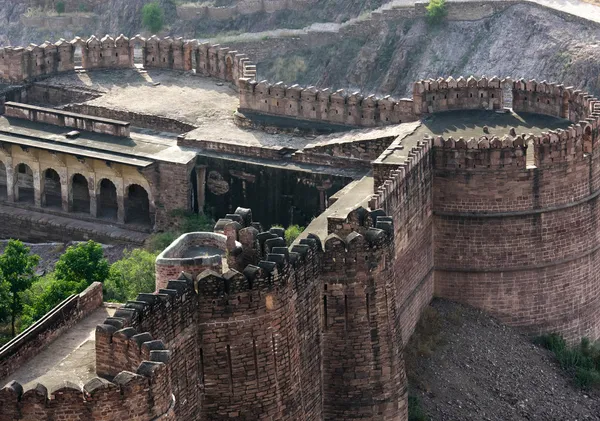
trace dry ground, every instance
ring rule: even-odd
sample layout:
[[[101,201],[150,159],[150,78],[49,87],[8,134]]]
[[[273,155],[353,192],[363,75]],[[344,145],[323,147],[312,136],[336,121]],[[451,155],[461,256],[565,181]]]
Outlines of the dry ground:
[[[412,336],[406,363],[411,385],[411,393],[419,398],[422,407],[432,421],[480,420],[493,421],[522,420],[563,421],[600,420],[600,393],[596,391],[583,391],[576,388],[557,365],[549,352],[534,345],[531,340],[512,328],[503,325],[482,311],[443,300],[435,299],[425,314],[426,336]]]

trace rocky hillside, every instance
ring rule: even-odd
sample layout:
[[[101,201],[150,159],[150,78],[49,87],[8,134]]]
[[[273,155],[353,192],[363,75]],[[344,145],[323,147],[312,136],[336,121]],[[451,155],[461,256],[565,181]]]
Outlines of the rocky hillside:
[[[381,23],[376,30],[365,31],[359,22],[346,30],[343,38],[332,32],[312,32],[309,37],[294,36],[277,39],[266,36],[250,43],[238,37],[236,46],[243,51],[253,51],[258,65],[259,76],[264,79],[324,87],[344,88],[397,96],[410,95],[411,81],[429,77],[470,75],[505,76],[535,78],[539,80],[558,81],[600,94],[600,27],[561,15],[544,8],[525,4],[517,4],[488,18],[474,21],[447,21],[440,25],[430,26],[425,19],[400,19]]]
[[[9,45],[26,45],[31,42],[39,44],[45,40],[70,39],[75,36],[81,36],[93,34],[100,37],[109,34],[117,35],[121,33],[131,36],[144,31],[141,24],[141,8],[150,0],[82,0],[78,2],[74,0],[67,2],[67,13],[80,11],[74,4],[80,4],[84,15],[91,16],[90,21],[83,24],[62,25],[47,18],[50,27],[34,27],[23,24],[22,19],[23,14],[45,17],[55,15],[52,5],[53,0],[0,0],[0,46]],[[283,10],[273,13],[256,13],[221,21],[206,19],[187,21],[180,20],[177,15],[177,4],[185,2],[177,0],[158,0],[165,14],[165,29],[161,35],[183,36],[189,38],[207,38],[227,34],[236,34],[269,30],[280,28],[301,28],[316,22],[342,22],[379,7],[388,0],[365,0],[349,2],[345,0],[319,0],[315,6],[305,10]],[[235,4],[237,0],[216,0],[209,3],[219,6],[229,6]],[[47,5],[40,8],[31,7],[33,4]]]

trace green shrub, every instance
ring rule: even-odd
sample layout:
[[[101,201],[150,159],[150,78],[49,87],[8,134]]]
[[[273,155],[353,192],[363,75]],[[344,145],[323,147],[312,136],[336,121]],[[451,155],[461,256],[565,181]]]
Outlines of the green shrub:
[[[166,232],[153,234],[149,237],[146,242],[146,249],[151,252],[161,252],[169,246],[179,235],[178,233],[171,231]]]
[[[132,252],[124,251],[124,258],[112,264],[110,268],[110,273],[104,284],[104,301],[125,302],[136,298],[139,293],[150,293],[155,291],[155,261],[157,254],[135,248]]]
[[[564,339],[559,335],[554,333],[540,336],[535,338],[534,342],[539,345],[551,351],[554,355],[559,365],[568,375],[572,377],[575,384],[580,387],[585,389],[600,386],[600,349],[597,343],[593,343],[587,338],[582,338],[579,344],[569,347]]]
[[[142,25],[148,30],[153,33],[157,33],[163,28],[164,22],[164,16],[163,11],[158,2],[155,1],[150,3],[145,4],[142,9]]]
[[[435,24],[439,23],[444,20],[447,14],[446,5],[445,0],[430,0],[429,4],[426,7],[427,13],[427,17],[430,23]]]
[[[87,10],[87,6],[85,4],[81,3],[78,6],[78,11],[82,13],[89,11]]]
[[[429,421],[429,417],[427,416],[425,412],[422,408],[419,398],[416,396],[409,395],[408,400],[408,421]]]
[[[285,239],[288,246],[290,246],[296,239],[304,230],[306,228],[296,225],[290,225],[285,231]]]
[[[65,5],[64,1],[60,1],[56,3],[55,8],[56,12],[60,15],[64,13],[65,11]]]

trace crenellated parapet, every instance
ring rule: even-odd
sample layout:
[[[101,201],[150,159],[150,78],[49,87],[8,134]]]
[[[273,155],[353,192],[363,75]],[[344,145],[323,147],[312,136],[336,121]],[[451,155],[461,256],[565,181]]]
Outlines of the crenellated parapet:
[[[61,39],[55,43],[47,41],[40,45],[31,44],[27,47],[8,47],[0,48],[0,80],[13,83],[19,83],[34,80],[40,77],[81,69],[86,70],[132,68],[139,64],[146,68],[168,69],[182,71],[194,71],[200,75],[218,78],[236,84],[239,78],[247,77],[252,78],[256,77],[256,66],[243,54],[228,48],[192,40],[168,37],[160,38],[155,35],[147,39],[138,35],[130,39],[121,34],[115,38],[107,35],[100,39],[92,35],[87,41],[77,37],[71,41]]]
[[[281,82],[273,84],[265,81],[258,82],[249,78],[244,78],[239,80],[240,102],[240,112],[253,112],[309,120],[322,121],[350,127],[373,127],[394,124],[416,120],[412,100],[408,99],[395,100],[388,96],[380,98],[373,95],[365,96],[358,92],[349,94],[342,90],[332,92],[328,89],[318,89],[314,87],[301,87],[297,85],[288,86]]]
[[[159,341],[152,341],[147,333],[139,334],[131,328],[118,331],[114,325],[99,325],[95,335],[100,342],[96,344],[97,352],[110,351],[118,360],[107,362],[111,367],[110,373],[104,370],[106,360],[100,360],[99,377],[92,378],[82,387],[67,381],[50,391],[45,386],[38,384],[32,389],[25,391],[19,383],[13,381],[0,390],[0,406],[2,411],[1,420],[31,420],[58,419],[67,421],[109,419],[164,420],[175,420],[174,409],[175,400],[168,375],[170,354]]]
[[[548,115],[567,119],[575,123],[587,119],[593,112],[593,105],[599,101],[588,93],[569,87],[560,84],[521,79],[511,84],[513,88],[513,109],[517,112],[521,111]]]
[[[494,110],[502,108],[503,100],[502,92],[503,84],[501,80],[495,76],[489,79],[485,77],[478,79],[472,76],[468,78],[460,77],[456,79],[452,77],[425,80],[417,82],[413,85],[413,97],[415,113],[419,115],[451,110],[481,109]]]

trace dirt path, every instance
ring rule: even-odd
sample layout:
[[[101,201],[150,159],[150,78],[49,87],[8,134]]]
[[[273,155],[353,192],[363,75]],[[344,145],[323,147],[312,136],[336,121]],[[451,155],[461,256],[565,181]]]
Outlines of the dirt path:
[[[531,341],[514,329],[505,326],[480,311],[442,300],[434,300],[432,306],[442,318],[430,318],[441,327],[441,343],[429,357],[418,357],[415,361],[407,360],[407,366],[412,382],[410,391],[420,399],[421,405],[432,421],[471,420],[506,421],[529,420],[552,421],[600,420],[600,394],[596,392],[585,392],[575,388],[554,361],[548,352],[533,345]],[[421,348],[427,353],[430,347],[426,346]]]

